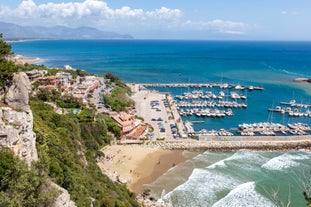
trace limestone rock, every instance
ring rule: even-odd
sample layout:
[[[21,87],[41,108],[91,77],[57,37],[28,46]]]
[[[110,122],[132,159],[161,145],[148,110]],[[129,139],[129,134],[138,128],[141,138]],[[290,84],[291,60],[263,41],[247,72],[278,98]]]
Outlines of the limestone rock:
[[[23,112],[16,111],[9,107],[0,107],[0,146],[7,147],[11,149],[14,153],[16,155],[23,159],[30,165],[32,161],[37,160],[38,158],[36,147],[36,139],[35,134],[33,131],[33,118],[31,110],[27,111],[21,111]]]
[[[19,72],[21,73],[16,73],[14,74],[11,86],[9,88],[5,98],[5,102],[11,107],[17,110],[28,111],[29,111],[29,107],[28,103],[29,99],[29,94],[31,90],[31,84],[27,76],[24,72]]]
[[[56,207],[76,207],[75,203],[70,199],[70,195],[67,190],[54,183],[51,183],[51,185],[61,192],[61,193],[56,199],[53,206]]]

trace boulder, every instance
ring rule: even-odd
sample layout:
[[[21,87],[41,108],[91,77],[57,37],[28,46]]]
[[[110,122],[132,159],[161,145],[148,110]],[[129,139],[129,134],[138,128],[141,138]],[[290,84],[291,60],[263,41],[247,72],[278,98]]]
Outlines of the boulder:
[[[70,199],[70,195],[67,190],[52,182],[51,181],[51,186],[57,188],[55,189],[59,190],[60,194],[56,199],[53,206],[56,207],[76,207],[75,203]]]
[[[30,109],[28,104],[29,100],[29,94],[31,90],[31,84],[29,80],[27,75],[23,72],[19,72],[21,73],[15,73],[13,76],[12,83],[8,90],[8,91],[5,97],[5,102],[11,107],[16,110],[21,111],[19,110],[25,111],[29,111]]]
[[[11,149],[14,153],[16,155],[23,159],[30,165],[32,161],[37,160],[38,158],[36,147],[36,137],[33,131],[33,116],[31,110],[26,112],[22,111],[16,111],[9,107],[0,107],[0,146],[7,147]]]

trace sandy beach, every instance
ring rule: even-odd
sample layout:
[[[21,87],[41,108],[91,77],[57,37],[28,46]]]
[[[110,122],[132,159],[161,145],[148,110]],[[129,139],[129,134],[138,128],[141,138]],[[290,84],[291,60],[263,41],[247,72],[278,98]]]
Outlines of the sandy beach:
[[[107,146],[102,150],[105,155],[105,157],[98,162],[99,167],[101,168],[102,172],[109,176],[112,180],[121,182],[122,183],[127,183],[128,188],[133,191],[137,193],[141,193],[144,185],[152,182],[172,167],[186,160],[182,155],[182,150],[165,150],[157,148],[153,148],[147,147],[143,145],[113,145],[111,146]]]
[[[10,61],[11,60],[17,64],[21,65],[30,64],[36,63],[42,61],[42,59],[41,58],[37,58],[29,57],[21,55],[12,55],[14,56],[10,57]]]

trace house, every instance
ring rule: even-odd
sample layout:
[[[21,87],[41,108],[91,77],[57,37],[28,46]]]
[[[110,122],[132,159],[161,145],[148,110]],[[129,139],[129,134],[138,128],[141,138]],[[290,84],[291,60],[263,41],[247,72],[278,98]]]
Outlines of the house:
[[[31,71],[27,71],[26,74],[28,77],[30,81],[32,81],[38,78],[43,77],[47,74],[47,71],[45,70],[39,70],[35,69]]]
[[[122,112],[118,113],[114,113],[110,114],[112,118],[116,121],[121,128],[123,135],[122,139],[121,139],[120,143],[136,143],[141,142],[140,140],[145,134],[148,128],[147,124],[143,123],[141,122],[143,121],[134,118],[134,116],[125,112]]]
[[[57,83],[62,85],[69,86],[70,86],[70,83],[72,79],[72,75],[69,73],[62,72],[58,72],[56,75]]]
[[[121,113],[117,113],[111,114],[112,119],[114,119],[118,124],[121,128],[122,133],[125,134],[126,134],[132,131],[135,127],[134,121],[134,117],[131,115],[125,112],[119,112]]]

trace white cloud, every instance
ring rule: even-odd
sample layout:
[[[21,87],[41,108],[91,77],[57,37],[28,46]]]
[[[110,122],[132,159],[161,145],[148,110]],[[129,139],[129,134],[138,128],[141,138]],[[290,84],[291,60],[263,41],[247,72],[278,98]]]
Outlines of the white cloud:
[[[171,9],[164,7],[159,8],[161,9],[157,9],[154,11],[150,11],[146,12],[146,14],[148,17],[152,17],[158,19],[176,19],[180,17],[181,17],[181,11],[178,9]]]
[[[174,8],[169,8],[164,6],[150,10],[145,10],[141,8],[132,8],[128,6],[124,6],[117,8],[112,8],[103,0],[85,0],[81,2],[76,2],[76,0],[72,0],[72,2],[62,3],[52,3],[36,4],[34,0],[22,0],[20,4],[15,8],[11,8],[4,6],[0,6],[0,20],[23,25],[36,25],[49,26],[62,25],[71,27],[88,26],[97,28],[106,31],[110,30],[125,33],[135,34],[136,33],[148,33],[148,31],[160,31],[177,33],[183,31],[199,32],[227,33],[225,34],[239,35],[244,34],[250,26],[242,22],[238,22],[218,19],[207,21],[191,21],[189,17],[185,17],[180,9]]]
[[[231,34],[242,34],[246,33],[244,32],[249,26],[246,24],[242,22],[227,21],[219,19],[214,19],[216,20],[206,21],[201,21],[195,22],[191,21],[187,21],[184,23],[184,27],[192,28],[198,30],[216,31],[217,32]]]
[[[299,14],[299,12],[295,11],[285,11],[285,10],[280,13],[283,15],[293,15],[294,16]]]
[[[120,19],[129,18],[144,19],[148,18],[159,19],[170,19],[179,18],[181,15],[181,11],[178,9],[171,9],[164,7],[150,11],[145,11],[142,9],[133,9],[127,6],[122,7],[117,9],[113,9],[108,6],[106,2],[99,0],[86,0],[83,2],[54,3],[49,3],[37,5],[35,3],[33,0],[23,0],[18,7],[9,11],[6,8],[6,15],[13,16],[17,18],[50,18],[54,21],[61,20],[63,21],[63,18],[73,19],[90,18],[98,18],[98,20],[105,19],[107,20],[112,19]],[[1,9],[0,14],[4,14],[4,8],[0,8]]]
[[[22,1],[18,8],[13,12],[19,17],[28,17],[33,15],[34,14],[35,14],[37,6],[36,5],[32,0],[26,0]]]
[[[120,9],[116,9],[114,13],[114,18],[124,18],[133,17],[140,18],[144,18],[145,14],[143,10],[141,9],[131,9],[130,7],[126,6],[125,6]]]

